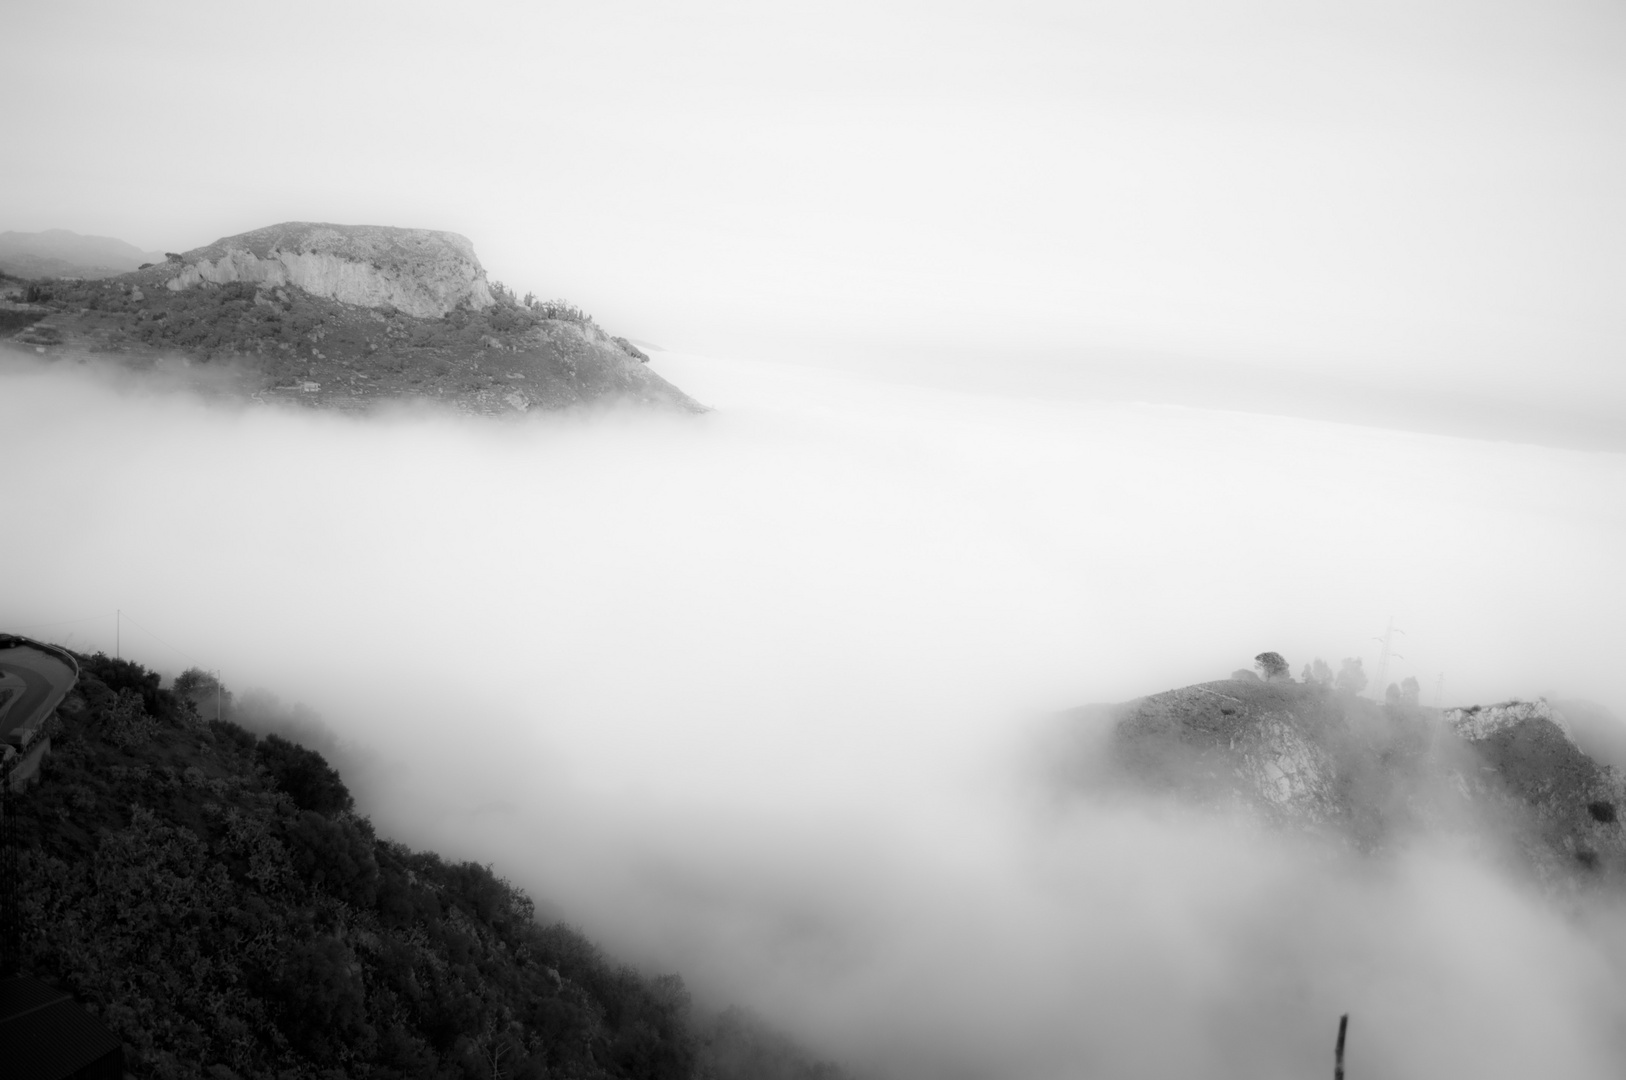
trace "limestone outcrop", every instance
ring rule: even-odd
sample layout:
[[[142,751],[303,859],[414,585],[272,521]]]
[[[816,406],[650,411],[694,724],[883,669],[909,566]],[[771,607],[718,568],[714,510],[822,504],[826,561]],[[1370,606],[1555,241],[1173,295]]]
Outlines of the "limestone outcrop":
[[[1573,740],[1563,712],[1542,699],[1438,710],[1396,702],[1382,704],[1314,682],[1262,681],[1242,671],[1230,680],[1183,687],[1116,705],[1089,705],[1062,715],[1046,765],[1063,792],[1130,788],[1210,809],[1240,808],[1276,826],[1339,838],[1359,851],[1378,851],[1428,834],[1502,853],[1554,889],[1592,880],[1626,891],[1626,774],[1593,758]],[[1601,724],[1620,725],[1600,706]]]
[[[165,285],[177,291],[208,283],[250,282],[270,287],[295,286],[315,296],[368,308],[393,308],[418,318],[440,318],[456,308],[485,309],[497,303],[470,240],[458,234],[424,229],[289,222],[229,237],[182,255]]]
[[[1499,733],[1533,721],[1543,721],[1553,724],[1568,738],[1569,732],[1565,719],[1544,700],[1529,702],[1516,700],[1485,706],[1475,706],[1447,709],[1442,716],[1457,735],[1471,741],[1480,741]]]

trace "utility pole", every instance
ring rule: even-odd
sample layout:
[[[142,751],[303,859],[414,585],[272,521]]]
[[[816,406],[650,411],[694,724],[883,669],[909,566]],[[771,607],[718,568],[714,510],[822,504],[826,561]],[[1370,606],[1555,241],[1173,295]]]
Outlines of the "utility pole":
[[[1349,1016],[1348,1013],[1341,1015],[1339,1025],[1335,1053],[1335,1080],[1344,1080],[1344,1053],[1347,1027]]]
[[[1406,632],[1395,627],[1391,615],[1384,636],[1373,640],[1380,642],[1382,647],[1379,658],[1375,690],[1375,696],[1381,699],[1386,691],[1386,671],[1391,655],[1398,659],[1405,659],[1398,654],[1392,654],[1391,649],[1392,636],[1397,633],[1402,635]]]

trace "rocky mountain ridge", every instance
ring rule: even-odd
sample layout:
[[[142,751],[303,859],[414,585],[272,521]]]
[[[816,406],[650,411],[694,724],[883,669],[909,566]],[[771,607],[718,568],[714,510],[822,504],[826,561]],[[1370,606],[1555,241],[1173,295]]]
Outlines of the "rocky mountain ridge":
[[[425,230],[293,222],[240,234],[110,279],[0,281],[0,348],[45,359],[97,359],[137,371],[160,371],[218,394],[355,411],[402,399],[435,401],[466,412],[495,415],[624,401],[699,413],[704,408],[648,368],[648,357],[624,338],[611,336],[580,310],[563,302],[522,301],[487,277],[469,241],[455,234]]]
[[[1394,701],[1381,704],[1319,682],[1235,677],[1179,688],[1121,704],[1086,706],[1064,715],[1051,759],[1053,781],[1068,794],[1124,788],[1190,803],[1241,810],[1278,827],[1327,834],[1361,851],[1376,852],[1424,835],[1448,834],[1482,844],[1556,887],[1626,886],[1626,834],[1618,817],[1626,799],[1626,774],[1594,759],[1573,740],[1562,708],[1540,699],[1438,710]]]

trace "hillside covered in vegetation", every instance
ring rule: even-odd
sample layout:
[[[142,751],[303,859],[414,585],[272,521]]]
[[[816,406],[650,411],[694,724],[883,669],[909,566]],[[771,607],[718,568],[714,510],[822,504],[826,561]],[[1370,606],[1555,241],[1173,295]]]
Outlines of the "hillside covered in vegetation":
[[[49,360],[94,358],[139,372],[158,368],[219,393],[351,411],[401,399],[437,401],[467,412],[494,415],[621,401],[697,412],[703,408],[647,367],[648,356],[624,338],[612,336],[571,303],[517,297],[499,282],[488,283],[467,241],[450,233],[291,223],[230,238],[114,277],[0,280],[0,350]]]
[[[826,1080],[841,1075],[737,1010],[699,1017],[679,975],[648,976],[611,960],[571,927],[538,923],[531,900],[487,866],[450,862],[377,836],[334,769],[317,753],[274,733],[260,737],[229,721],[201,719],[183,676],[177,691],[137,664],[100,655],[80,657],[82,678],[49,725],[53,748],[39,783],[14,800],[22,882],[23,970],[71,992],[123,1040],[138,1077],[437,1078],[613,1077],[658,1080]]]

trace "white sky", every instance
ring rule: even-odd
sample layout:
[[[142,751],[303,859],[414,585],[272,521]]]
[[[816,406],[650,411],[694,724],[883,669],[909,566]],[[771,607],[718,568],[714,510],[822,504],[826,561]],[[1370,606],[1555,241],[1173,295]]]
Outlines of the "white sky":
[[[946,356],[1083,365],[1109,352],[1363,380],[1398,394],[1450,387],[1535,408],[1613,419],[1624,406],[1626,170],[1626,8],[1606,2],[1205,3],[1158,0],[1085,4],[299,4],[15,4],[4,15],[8,156],[0,228],[64,227],[173,251],[283,219],[437,226],[469,235],[494,278],[581,303],[617,332],[712,354],[811,353],[919,364]]]

